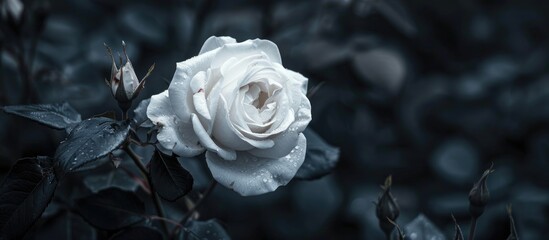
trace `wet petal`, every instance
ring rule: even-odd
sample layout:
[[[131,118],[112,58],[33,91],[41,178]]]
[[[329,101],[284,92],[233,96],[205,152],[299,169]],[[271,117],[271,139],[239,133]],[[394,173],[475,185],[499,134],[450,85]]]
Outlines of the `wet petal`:
[[[210,36],[204,43],[199,53],[200,54],[219,48],[229,43],[236,43],[236,41],[234,38],[225,36],[218,37],[216,36]]]
[[[214,57],[217,50],[214,50],[181,62],[178,62],[175,73],[168,89],[171,103],[174,107],[174,112],[183,122],[191,122],[191,114],[195,112],[195,110],[192,101],[193,94],[191,88],[191,80],[198,72],[206,71],[210,66],[213,57]]]
[[[293,150],[287,155],[280,158],[259,158],[244,152],[239,152],[236,161],[227,161],[220,158],[214,153],[207,151],[206,156],[207,164],[215,180],[226,187],[232,189],[240,194],[244,196],[249,196],[262,194],[274,191],[280,186],[286,185],[295,175],[297,171],[304,161],[306,150],[306,139],[303,134],[299,134],[299,139],[297,144]]]
[[[199,143],[198,138],[194,132],[192,124],[181,121],[175,116],[169,97],[168,89],[167,90],[159,94],[152,96],[146,112],[147,116],[155,125],[159,126],[159,130],[157,136],[157,138],[163,150],[167,151],[171,151],[180,156],[189,157],[197,155],[203,152],[204,148]]]
[[[226,44],[222,47],[218,49],[217,55],[212,63],[212,67],[219,67],[229,59],[232,58],[241,59],[248,56],[264,53],[269,59],[271,61],[274,63],[282,64],[281,57],[277,45],[272,42],[268,40],[255,39],[253,40],[249,40],[239,43],[232,43]]]

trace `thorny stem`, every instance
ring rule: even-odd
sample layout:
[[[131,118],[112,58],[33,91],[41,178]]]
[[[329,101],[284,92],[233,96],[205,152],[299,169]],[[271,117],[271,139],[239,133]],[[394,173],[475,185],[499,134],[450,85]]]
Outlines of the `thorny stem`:
[[[144,176],[145,176],[149,186],[153,202],[154,202],[155,207],[158,214],[160,218],[166,219],[164,210],[160,199],[157,192],[156,192],[154,187],[151,182],[151,178],[149,172],[146,167],[141,160],[141,157],[136,154],[127,144],[124,148],[125,152],[129,155],[140,170]],[[162,224],[165,231],[168,234],[169,230],[165,222],[166,221],[162,221]]]
[[[1,57],[0,59],[0,104],[7,105],[8,105],[8,102],[6,94],[4,90],[4,81],[3,76],[4,78],[3,63]],[[4,44],[4,43],[3,39],[0,39],[0,54],[2,54],[4,50],[3,48]]]
[[[199,200],[191,207],[190,208],[182,220],[177,228],[173,229],[173,233],[172,231],[171,236],[173,236],[178,233],[177,231],[181,229],[185,230],[185,227],[184,227],[186,223],[192,216],[196,211],[198,208],[210,194],[213,190],[217,184],[217,181],[213,180],[212,180],[209,185],[208,187],[201,196]]]
[[[125,111],[121,112],[123,113],[123,120],[125,120],[129,119],[129,111]]]
[[[471,221],[470,229],[469,233],[468,240],[474,240],[475,233],[476,227],[477,218],[473,217]]]
[[[174,225],[178,228],[183,228],[183,226],[178,222],[168,218],[165,218],[157,216],[150,216],[148,217],[152,220],[159,220],[165,222],[170,223]]]
[[[181,225],[185,225],[186,223],[191,217],[198,208],[210,194],[213,190],[217,184],[217,181],[213,180],[210,183],[210,185],[208,187],[197,202],[194,205],[186,214],[184,218],[181,221]]]

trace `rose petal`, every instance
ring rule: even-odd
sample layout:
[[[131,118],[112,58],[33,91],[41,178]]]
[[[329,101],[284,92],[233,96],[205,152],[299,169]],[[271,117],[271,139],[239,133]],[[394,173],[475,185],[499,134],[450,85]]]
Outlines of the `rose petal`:
[[[226,101],[222,95],[220,98],[221,100],[218,106],[217,114],[217,118],[214,124],[214,129],[212,133],[216,140],[225,146],[226,146],[239,151],[246,151],[255,148],[270,148],[274,145],[273,141],[269,139],[265,140],[256,140],[243,136],[240,132],[231,121],[231,117],[228,110],[228,106]]]
[[[227,161],[220,158],[215,154],[210,152],[206,152],[206,158],[208,166],[215,180],[228,188],[230,188],[244,196],[258,195],[276,190],[279,186],[283,186],[290,182],[303,162],[305,157],[306,149],[306,139],[303,134],[299,134],[299,139],[297,144],[294,149],[287,155],[280,158],[258,158],[244,152],[239,152],[236,161]]]
[[[299,138],[300,133],[296,131],[291,131],[289,130],[279,134],[269,139],[275,143],[273,147],[264,149],[258,149],[258,148],[247,151],[251,154],[255,156],[264,158],[269,157],[278,158],[287,155],[294,147]]]
[[[291,70],[287,69],[285,69],[282,65],[278,64],[274,64],[276,69],[278,70],[276,71],[285,75],[294,82],[295,86],[298,86],[301,91],[301,93],[306,94],[307,94],[307,92],[308,78],[305,77],[301,74]]]
[[[167,151],[171,151],[180,156],[188,157],[195,156],[203,152],[204,148],[199,143],[198,138],[194,132],[191,124],[181,121],[174,115],[174,111],[170,102],[168,90],[167,90],[159,94],[152,96],[146,112],[148,118],[156,125],[160,126],[157,136],[160,145]]]
[[[129,61],[122,67],[122,72],[124,88],[126,95],[128,99],[132,99],[134,92],[139,84],[139,81],[136,75],[132,65]]]
[[[274,63],[282,64],[281,57],[277,45],[270,41],[258,39],[249,40],[239,43],[228,43],[221,47],[217,53],[215,58],[212,63],[212,67],[216,68],[222,66],[228,59],[232,58],[241,59],[248,56],[264,53],[269,59],[271,61]]]
[[[175,73],[168,89],[169,91],[170,100],[173,106],[178,106],[173,109],[175,114],[184,122],[191,122],[191,114],[195,112],[192,102],[192,98],[193,94],[191,90],[190,83],[193,77],[198,73],[203,71],[207,71],[213,58],[218,50],[212,50],[201,55],[194,57],[182,62],[178,62]]]
[[[218,37],[214,36],[210,36],[204,43],[199,53],[199,55],[204,53],[221,47],[229,43],[236,43],[236,41],[234,38],[225,36]]]
[[[311,115],[311,108],[310,103],[307,98],[303,95],[302,105],[299,109],[293,122],[286,131],[272,138],[271,138],[275,143],[274,147],[267,149],[255,149],[248,151],[252,154],[259,157],[268,157],[273,156],[278,157],[283,156],[289,152],[290,152],[297,138],[297,133],[300,133],[305,130],[312,118]]]
[[[194,108],[196,109],[197,113],[201,115],[205,120],[211,120],[211,116],[208,108],[206,99],[205,94],[202,90],[201,92],[195,93],[193,96]]]
[[[192,114],[192,126],[202,145],[210,151],[212,151],[216,153],[222,158],[226,160],[232,160],[236,159],[236,152],[233,150],[226,149],[220,146],[214,142],[202,125],[196,114]]]

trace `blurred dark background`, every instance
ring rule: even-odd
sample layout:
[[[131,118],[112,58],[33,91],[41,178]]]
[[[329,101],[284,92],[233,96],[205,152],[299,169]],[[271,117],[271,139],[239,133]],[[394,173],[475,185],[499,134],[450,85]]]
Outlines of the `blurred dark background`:
[[[201,210],[201,219],[217,218],[224,223],[232,239],[383,239],[383,234],[377,225],[374,203],[380,191],[379,186],[387,175],[393,174],[393,192],[401,207],[400,225],[404,226],[422,212],[450,239],[454,230],[451,213],[468,233],[469,219],[467,194],[484,169],[494,163],[495,172],[487,180],[493,197],[478,225],[477,239],[505,239],[510,229],[504,206],[512,202],[520,239],[546,239],[549,212],[549,78],[547,61],[549,57],[549,1],[474,0],[452,1],[422,0],[294,0],[282,1],[222,0],[186,1],[103,0],[23,1],[24,12],[34,10],[25,27],[17,30],[17,24],[5,16],[10,13],[2,6],[2,19],[7,27],[1,36],[0,105],[69,101],[85,118],[118,108],[103,80],[110,75],[110,60],[106,53],[103,42],[121,52],[120,42],[124,40],[138,76],[142,77],[153,62],[157,66],[139,99],[147,98],[166,89],[175,69],[175,63],[196,55],[205,39],[212,35],[228,35],[240,41],[256,38],[270,39],[278,45],[285,67],[300,72],[309,78],[309,88],[320,87],[310,98],[313,108],[313,121],[309,125],[331,144],[341,148],[340,162],[332,174],[311,182],[296,180],[272,193],[256,197],[242,197],[222,187],[217,187]],[[16,117],[0,114],[0,175],[5,175],[15,160],[22,157],[53,154],[64,134]],[[9,50],[10,45],[24,43],[25,52],[35,51],[33,64],[26,63],[33,71],[32,77],[26,76],[18,58]],[[199,189],[208,183],[207,175],[195,177]]]

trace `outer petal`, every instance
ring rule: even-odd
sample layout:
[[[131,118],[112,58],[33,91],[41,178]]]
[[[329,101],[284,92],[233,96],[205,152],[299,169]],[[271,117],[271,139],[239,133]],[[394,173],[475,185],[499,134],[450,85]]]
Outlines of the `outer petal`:
[[[214,178],[225,187],[230,188],[244,196],[258,195],[276,190],[279,186],[283,186],[290,182],[303,162],[306,154],[306,139],[304,135],[300,134],[297,146],[286,156],[276,159],[258,158],[244,152],[239,152],[236,161],[227,161],[220,158],[214,153],[207,151],[206,156],[207,164]]]
[[[232,58],[241,59],[247,56],[264,53],[269,59],[271,61],[275,63],[282,64],[281,57],[277,45],[272,42],[268,40],[255,39],[253,40],[249,40],[239,43],[233,43],[225,44],[223,47],[219,48],[216,56],[212,64],[213,67],[219,67],[229,59]]]
[[[128,99],[132,99],[133,95],[139,84],[139,81],[135,73],[135,71],[130,61],[128,61],[122,68],[123,73],[122,74],[123,77],[121,85],[122,83]]]
[[[156,125],[160,126],[157,138],[163,150],[171,151],[180,156],[189,157],[197,155],[203,152],[204,148],[200,145],[197,137],[193,130],[192,124],[181,121],[174,115],[174,111],[170,102],[168,90],[167,90],[159,94],[152,96],[146,112],[148,118]]]
[[[191,114],[195,112],[192,102],[192,98],[193,94],[191,90],[190,83],[194,75],[202,71],[206,71],[210,66],[212,60],[218,50],[214,50],[194,57],[185,61],[177,63],[176,71],[168,89],[171,103],[174,108],[174,112],[183,122],[191,122]]]
[[[219,48],[229,43],[236,43],[236,41],[234,38],[225,36],[218,37],[216,36],[210,36],[204,43],[199,53],[200,54]]]
[[[284,74],[285,75],[294,82],[294,85],[297,85],[303,94],[306,94],[307,92],[308,79],[301,74],[297,72],[287,69],[285,69],[282,65],[278,64],[274,64],[279,72]]]

